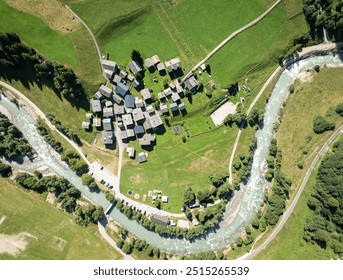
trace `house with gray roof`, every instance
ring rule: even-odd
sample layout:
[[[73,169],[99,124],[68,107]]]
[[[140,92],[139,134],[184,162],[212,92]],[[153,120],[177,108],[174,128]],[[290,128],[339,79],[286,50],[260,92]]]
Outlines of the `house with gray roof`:
[[[153,144],[154,144],[155,140],[156,140],[154,135],[150,134],[144,134],[143,137],[139,138],[139,142],[141,146],[149,146]]]
[[[134,126],[133,125],[133,120],[131,114],[124,114],[126,115],[122,115],[122,119],[123,123],[126,128]]]
[[[142,108],[146,105],[145,104],[142,99],[141,99],[137,97],[135,99],[135,104],[136,108]]]
[[[144,60],[144,63],[146,67],[149,71],[151,71],[155,69],[154,64],[151,58],[148,58]]]
[[[133,75],[137,75],[136,74],[141,72],[143,70],[137,61],[133,60],[129,63],[129,65],[128,66],[130,70],[133,74]]]
[[[144,120],[145,119],[141,108],[135,108],[132,113],[134,121],[137,123],[143,122]]]
[[[155,114],[155,110],[153,106],[151,105],[150,105],[146,107],[146,112],[150,114],[148,115],[152,115]]]
[[[170,220],[167,216],[164,216],[156,214],[153,214],[150,216],[150,220],[155,223],[163,226],[167,226],[169,224]]]
[[[195,93],[197,91],[199,83],[195,78],[196,77],[192,76],[186,80],[185,83],[185,88],[191,92],[191,93]]]
[[[178,111],[178,107],[177,103],[171,103],[170,106],[170,110],[173,112]]]
[[[88,130],[90,129],[90,122],[84,122],[86,121],[82,122],[82,128]]]
[[[106,145],[112,145],[114,142],[114,136],[113,131],[102,131],[101,136],[102,143]]]
[[[108,99],[112,97],[113,91],[112,93],[112,89],[109,88],[104,85],[101,85],[99,89],[99,91],[104,97],[108,98]]]
[[[92,109],[93,113],[101,112],[102,110],[101,104],[100,100],[96,99],[91,99],[90,102],[92,105]]]
[[[99,100],[103,97],[101,93],[98,91],[94,94],[94,98],[96,99],[100,99]]]
[[[149,89],[147,88],[145,88],[140,91],[140,92],[142,96],[144,101],[150,100],[151,98],[151,94]]]
[[[127,138],[133,138],[135,135],[134,129],[128,129],[126,130],[127,136]]]
[[[144,130],[143,126],[139,125],[136,125],[134,128],[134,132],[136,135],[140,135],[144,134]]]
[[[104,70],[109,70],[113,72],[115,72],[117,69],[117,63],[113,61],[107,60],[101,60],[101,63]]]
[[[122,70],[121,70],[119,74],[120,77],[124,79],[126,79],[128,75],[128,73],[126,71]]]
[[[140,152],[142,153],[139,153],[137,157],[137,161],[140,163],[146,162],[147,161],[146,154],[144,152]]]
[[[180,58],[174,58],[170,60],[165,62],[165,64],[169,73],[180,70],[182,69],[180,60],[178,59]]]
[[[114,116],[113,108],[111,107],[107,107],[103,109],[103,117],[109,118]]]
[[[112,97],[115,103],[117,103],[119,105],[123,103],[124,101],[122,97],[115,93],[114,93]]]
[[[128,93],[129,89],[127,86],[120,82],[121,83],[118,83],[116,87],[116,91],[118,94],[119,95],[122,97],[123,97]]]
[[[113,78],[114,72],[110,70],[106,69],[104,69],[104,73],[106,78],[110,80]]]
[[[135,108],[135,97],[133,95],[129,94],[128,93],[125,97],[125,107],[131,109]]]
[[[163,124],[163,123],[160,116],[158,114],[154,114],[156,115],[151,116],[150,120],[151,124],[152,127],[155,131],[160,129]]]
[[[168,87],[167,89],[163,89],[165,90],[163,91],[166,97],[166,98],[170,99],[172,94],[172,92],[170,88]]]
[[[143,125],[146,132],[148,132],[152,130],[152,127],[149,116],[148,115],[148,119],[146,116],[146,120]]]
[[[164,92],[162,91],[158,93],[158,97],[161,102],[165,102],[166,101],[166,97]]]
[[[114,107],[114,113],[116,116],[123,115],[125,112],[125,107],[122,105],[114,104],[113,109]]]
[[[165,67],[163,62],[161,62],[157,64],[156,67],[160,75],[161,75],[165,74],[166,70],[165,72]]]
[[[122,77],[116,74],[115,73],[113,80],[114,84],[116,84],[116,85],[122,81]]]
[[[112,101],[109,101],[109,100],[105,102],[105,107],[112,107],[113,105]]]
[[[160,106],[160,110],[162,114],[168,114],[169,112],[168,108],[166,104],[161,104]]]
[[[92,119],[93,115],[90,113],[86,113],[86,118],[88,119]]]
[[[178,106],[179,110],[181,111],[186,109],[186,108],[184,103],[180,103]]]
[[[174,92],[173,92],[171,97],[172,97],[173,102],[178,102],[180,99],[180,97],[178,93]]]
[[[110,118],[105,118],[102,120],[103,128],[105,131],[112,131],[112,122]]]
[[[131,74],[128,74],[127,79],[128,81],[133,82],[134,78]]]

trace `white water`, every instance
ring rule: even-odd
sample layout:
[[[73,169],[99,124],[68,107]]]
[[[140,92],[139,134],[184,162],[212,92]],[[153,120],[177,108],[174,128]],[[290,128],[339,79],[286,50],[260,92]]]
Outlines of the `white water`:
[[[129,219],[115,208],[111,211],[110,215],[121,225],[139,238],[145,240],[150,244],[164,250],[176,253],[193,253],[224,248],[238,236],[244,229],[244,228],[256,214],[262,201],[267,183],[263,175],[266,165],[266,161],[273,132],[273,126],[278,117],[278,113],[287,95],[288,89],[294,78],[301,72],[316,65],[332,64],[335,65],[342,64],[342,60],[336,55],[324,55],[326,56],[311,57],[295,63],[283,72],[278,80],[266,106],[265,110],[264,127],[256,132],[257,146],[254,156],[250,179],[246,186],[242,186],[241,190],[244,194],[242,202],[236,216],[228,226],[222,228],[216,232],[210,233],[206,238],[198,239],[193,242],[182,239],[168,238],[161,237],[156,233],[148,231],[136,222]],[[90,193],[87,187],[82,186],[80,178],[64,166],[61,162],[50,155],[48,147],[44,140],[37,132],[34,121],[30,115],[23,109],[19,109],[12,103],[8,99],[3,97],[0,102],[12,115],[15,123],[36,150],[41,160],[58,174],[65,177],[79,189],[85,196],[106,209],[109,204],[102,193]]]

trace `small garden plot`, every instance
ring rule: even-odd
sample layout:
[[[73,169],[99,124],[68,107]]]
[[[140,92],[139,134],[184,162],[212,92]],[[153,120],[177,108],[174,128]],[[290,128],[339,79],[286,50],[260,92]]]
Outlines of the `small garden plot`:
[[[177,125],[173,125],[172,128],[175,135],[181,135],[183,133],[183,129],[181,125],[182,124],[175,124]]]

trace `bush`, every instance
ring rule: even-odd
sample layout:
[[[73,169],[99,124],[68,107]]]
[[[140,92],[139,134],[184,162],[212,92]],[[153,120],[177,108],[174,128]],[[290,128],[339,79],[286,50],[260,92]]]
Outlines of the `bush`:
[[[324,117],[318,116],[317,115],[314,119],[313,124],[313,130],[316,134],[320,134],[326,131],[333,130],[335,129],[335,125],[327,121]]]
[[[337,105],[335,111],[335,112],[341,116],[342,118],[343,116],[343,103],[341,103]]]
[[[0,163],[0,176],[3,177],[9,177],[11,175],[12,171],[12,167],[8,165],[1,162]]]

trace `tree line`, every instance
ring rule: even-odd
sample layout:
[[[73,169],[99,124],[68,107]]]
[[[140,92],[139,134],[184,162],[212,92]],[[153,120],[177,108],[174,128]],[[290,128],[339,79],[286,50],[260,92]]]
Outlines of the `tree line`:
[[[314,186],[314,190],[307,202],[308,207],[311,209],[312,213],[311,217],[307,219],[304,229],[304,241],[318,244],[321,248],[331,248],[335,254],[342,258],[343,254],[343,184],[343,138],[341,137],[333,146],[332,151],[327,154],[323,159],[318,169]]]
[[[14,125],[10,121],[6,116],[0,113],[0,156],[5,158],[12,159],[16,158],[20,156],[32,156],[34,152],[33,148],[32,148],[28,142],[24,137],[21,131]]]
[[[39,54],[36,50],[22,42],[18,35],[14,33],[4,33],[0,32],[0,75],[6,78],[10,78],[8,73],[14,73],[21,76],[19,77],[33,78],[36,82],[44,84],[52,89],[59,94],[63,95],[68,101],[75,104],[84,94],[84,90],[79,79],[73,71],[73,70],[55,61],[50,60]]]
[[[75,217],[75,222],[83,226],[87,226],[90,223],[96,223],[104,217],[103,208],[100,206],[95,206],[89,203],[84,203],[82,206],[77,204],[77,200],[81,198],[81,194],[79,190],[74,187],[68,180],[62,177],[52,176],[44,176],[39,172],[36,171],[34,175],[29,174],[24,172],[20,173],[15,177],[15,181],[21,186],[27,189],[32,190],[39,193],[52,193],[55,195],[57,203],[59,204],[62,209],[69,213],[73,213]]]

